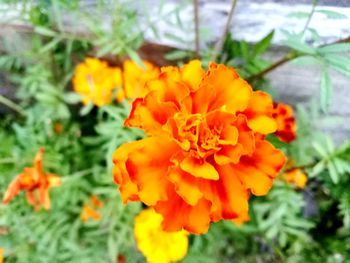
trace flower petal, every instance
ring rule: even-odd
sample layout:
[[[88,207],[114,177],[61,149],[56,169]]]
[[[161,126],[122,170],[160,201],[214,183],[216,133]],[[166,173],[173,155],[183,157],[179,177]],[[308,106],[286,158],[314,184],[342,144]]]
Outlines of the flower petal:
[[[186,157],[180,164],[181,169],[197,178],[201,178],[213,180],[217,180],[219,179],[219,175],[215,168],[211,164],[204,160],[192,157]]]
[[[175,190],[177,194],[181,196],[184,201],[190,205],[196,205],[201,198],[202,198],[203,194],[200,190],[198,185],[197,184],[197,179],[191,175],[187,173],[176,167],[172,169],[171,169],[168,174],[169,179],[175,186]]]
[[[243,113],[247,116],[248,122],[248,126],[256,132],[263,134],[267,134],[275,132],[277,128],[277,123],[272,116],[273,106],[272,98],[267,93],[260,91],[254,91],[250,99],[249,104],[247,108]]]
[[[168,168],[171,164],[170,160],[172,155],[179,149],[176,143],[168,140],[165,138],[155,138],[151,137],[136,142],[133,151],[121,153],[123,155],[128,153],[128,157],[125,166],[132,182],[134,182],[138,187],[138,195],[141,201],[148,205],[153,205],[160,200],[166,200],[167,198],[166,190],[169,183],[166,176]],[[118,149],[114,156],[118,155]],[[158,150],[162,148],[162,151]]]
[[[210,202],[204,199],[200,199],[196,205],[192,206],[188,204],[172,189],[168,190],[168,200],[158,202],[155,206],[155,210],[162,215],[164,219],[162,223],[164,230],[170,232],[179,231],[183,229],[195,234],[203,234],[207,232],[209,227],[210,221],[209,213],[211,204]]]
[[[220,175],[220,179],[217,181],[208,181],[202,180],[200,187],[205,199],[210,200],[212,204],[211,211],[211,218],[213,221],[217,221],[221,219],[233,219],[247,213],[248,209],[248,202],[249,194],[237,177],[233,172],[234,172],[230,165],[224,165],[222,166],[217,166],[217,170],[219,171]]]
[[[232,165],[234,172],[245,186],[252,191],[253,194],[258,196],[267,194],[272,185],[273,180],[278,174],[285,162],[285,157],[282,152],[276,149],[269,143],[265,141],[258,141],[256,144],[256,150],[252,156],[246,156],[242,157],[240,163],[236,165]]]

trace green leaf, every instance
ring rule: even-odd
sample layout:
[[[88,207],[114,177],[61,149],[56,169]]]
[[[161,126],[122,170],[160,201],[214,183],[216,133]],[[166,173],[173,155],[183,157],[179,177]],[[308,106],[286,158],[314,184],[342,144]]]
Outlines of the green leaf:
[[[336,168],[334,163],[332,162],[334,161],[330,161],[327,163],[327,167],[329,172],[330,177],[334,184],[337,184],[339,181],[339,175]]]
[[[257,43],[256,42],[255,49],[255,54],[261,54],[267,50],[270,45],[274,35],[275,30],[273,30],[261,40]]]
[[[314,11],[322,14],[323,14],[327,16],[327,18],[334,19],[346,19],[347,17],[347,16],[341,13],[335,11],[327,10],[316,10]]]
[[[321,62],[318,57],[312,56],[307,56],[309,55],[305,56],[298,57],[292,60],[292,63],[298,65],[316,65],[321,64]]]
[[[295,11],[297,12],[293,12],[289,13],[287,17],[294,18],[308,18],[310,14],[311,13],[307,12]]]
[[[350,52],[350,43],[336,43],[338,44],[333,44],[325,46],[322,47],[318,49],[321,53],[335,53],[346,52]]]
[[[142,60],[138,54],[133,50],[128,48],[126,48],[126,52],[131,59],[138,64],[141,68],[145,69],[145,66]]]
[[[54,37],[58,34],[56,32],[44,27],[38,26],[34,28],[34,32],[39,34],[42,35],[50,37]]]
[[[86,115],[93,109],[94,105],[91,103],[90,103],[86,105],[81,108],[80,113],[81,116],[85,116]]]
[[[75,104],[81,101],[81,95],[78,94],[74,92],[69,92],[64,94],[64,101],[68,103],[69,104]]]
[[[297,36],[293,36],[283,42],[285,45],[289,47],[302,53],[314,55],[317,53],[317,49],[313,47],[310,46],[304,42]]]
[[[189,51],[183,50],[174,50],[176,51],[172,51],[166,54],[165,57],[168,60],[179,60],[189,57]]]
[[[324,69],[321,75],[321,82],[320,99],[321,109],[325,112],[327,112],[329,108],[331,100],[332,92],[332,86],[330,77],[328,71],[325,69]]]

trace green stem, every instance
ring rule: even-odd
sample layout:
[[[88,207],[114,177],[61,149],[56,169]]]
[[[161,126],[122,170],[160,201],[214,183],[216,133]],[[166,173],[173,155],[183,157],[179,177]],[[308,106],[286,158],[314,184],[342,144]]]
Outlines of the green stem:
[[[0,103],[15,111],[20,114],[24,116],[26,115],[25,111],[19,106],[15,103],[2,95],[0,95]]]
[[[315,9],[318,3],[318,0],[314,0],[313,2],[312,9],[309,16],[308,17],[308,18],[302,32],[302,34],[303,36],[308,27],[310,23],[312,18],[315,11]]]

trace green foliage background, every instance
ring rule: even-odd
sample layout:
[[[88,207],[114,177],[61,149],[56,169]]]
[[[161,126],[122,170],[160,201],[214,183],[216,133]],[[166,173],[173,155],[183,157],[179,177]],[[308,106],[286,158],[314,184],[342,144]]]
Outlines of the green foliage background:
[[[0,68],[15,89],[14,102],[1,94],[0,102],[9,108],[9,112],[1,113],[0,132],[0,194],[3,194],[9,182],[27,166],[31,166],[34,155],[41,146],[45,148],[44,165],[47,170],[63,177],[63,186],[51,189],[52,210],[35,212],[27,203],[23,194],[14,199],[9,206],[0,205],[0,247],[5,248],[5,262],[116,262],[118,255],[125,255],[128,262],[144,262],[143,256],[138,252],[133,239],[133,218],[143,207],[137,203],[122,204],[120,196],[111,174],[112,167],[111,156],[114,150],[124,142],[135,140],[144,136],[139,130],[123,128],[123,121],[130,111],[130,105],[126,102],[98,108],[78,104],[80,98],[72,92],[71,80],[75,65],[88,56],[120,58],[127,55],[141,65],[137,51],[143,41],[142,25],[137,14],[123,1],[98,1],[94,9],[82,8],[80,1],[55,0],[25,1],[7,0],[8,8],[18,7],[18,3],[22,2],[18,20],[26,23],[1,39]],[[227,221],[213,224],[208,234],[201,236],[191,236],[189,253],[183,262],[350,262],[350,141],[336,147],[330,138],[320,132],[320,111],[327,112],[331,101],[331,69],[350,76],[349,43],[335,43],[321,47],[317,32],[309,28],[308,23],[315,11],[336,19],[342,19],[342,14],[318,9],[315,2],[311,13],[300,13],[290,14],[306,21],[305,30],[299,33],[285,32],[285,45],[291,49],[286,55],[287,60],[303,65],[318,65],[321,69],[320,101],[315,102],[307,108],[297,105],[298,135],[297,140],[290,144],[283,143],[271,135],[269,139],[309,175],[309,180],[306,189],[298,190],[278,178],[267,197],[252,198],[250,202],[250,222],[239,227]],[[261,73],[274,63],[265,59],[263,55],[270,47],[274,31],[257,43],[252,44],[227,36],[217,61],[237,68],[242,76],[251,81],[254,88],[273,89]],[[82,207],[93,193],[106,204],[101,210],[103,220],[82,222],[79,217]],[[181,63],[193,57],[193,52],[189,50],[177,50],[165,56]],[[165,22],[169,16],[176,16],[176,26],[181,30],[188,28],[182,24],[179,15],[179,6],[162,18]],[[72,14],[78,20],[76,27],[66,27],[63,18],[65,13]],[[201,51],[202,64],[207,65],[215,50],[211,47]],[[157,34],[151,14],[145,14],[148,25]],[[312,34],[315,40],[312,45],[305,42],[305,34]],[[58,123],[63,125],[63,133],[56,133],[54,127]],[[169,35],[173,39],[184,42],[175,36]],[[107,23],[102,17],[110,17]],[[194,42],[187,40],[186,45]]]

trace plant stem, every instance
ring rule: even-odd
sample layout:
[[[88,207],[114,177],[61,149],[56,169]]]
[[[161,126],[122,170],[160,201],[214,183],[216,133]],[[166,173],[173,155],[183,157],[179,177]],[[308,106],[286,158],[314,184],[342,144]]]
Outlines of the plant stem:
[[[224,30],[221,37],[217,43],[216,43],[213,54],[211,60],[214,61],[216,60],[217,56],[221,51],[223,47],[227,33],[229,32],[229,30],[233,16],[234,12],[237,2],[237,0],[232,0],[231,5],[231,6],[226,23]]]
[[[26,115],[25,111],[19,106],[15,103],[2,95],[0,95],[0,103],[4,105],[18,113],[24,116]]]
[[[293,51],[290,52],[285,55],[285,56],[278,60],[268,67],[260,72],[247,78],[246,77],[246,81],[250,82],[263,77],[264,76],[268,73],[272,71],[282,65],[296,58],[305,55],[300,53],[296,53]],[[344,38],[328,44],[319,46],[320,47],[321,47],[334,44],[342,43],[346,43],[350,42],[350,36],[345,38]]]
[[[198,0],[193,0],[194,17],[195,33],[195,57],[199,59],[200,57],[200,44],[199,27],[199,5]]]
[[[315,11],[315,9],[318,3],[318,0],[314,0],[312,5],[312,9],[309,16],[308,17],[308,18],[302,32],[302,34],[303,36],[308,27],[310,23],[312,18]]]

